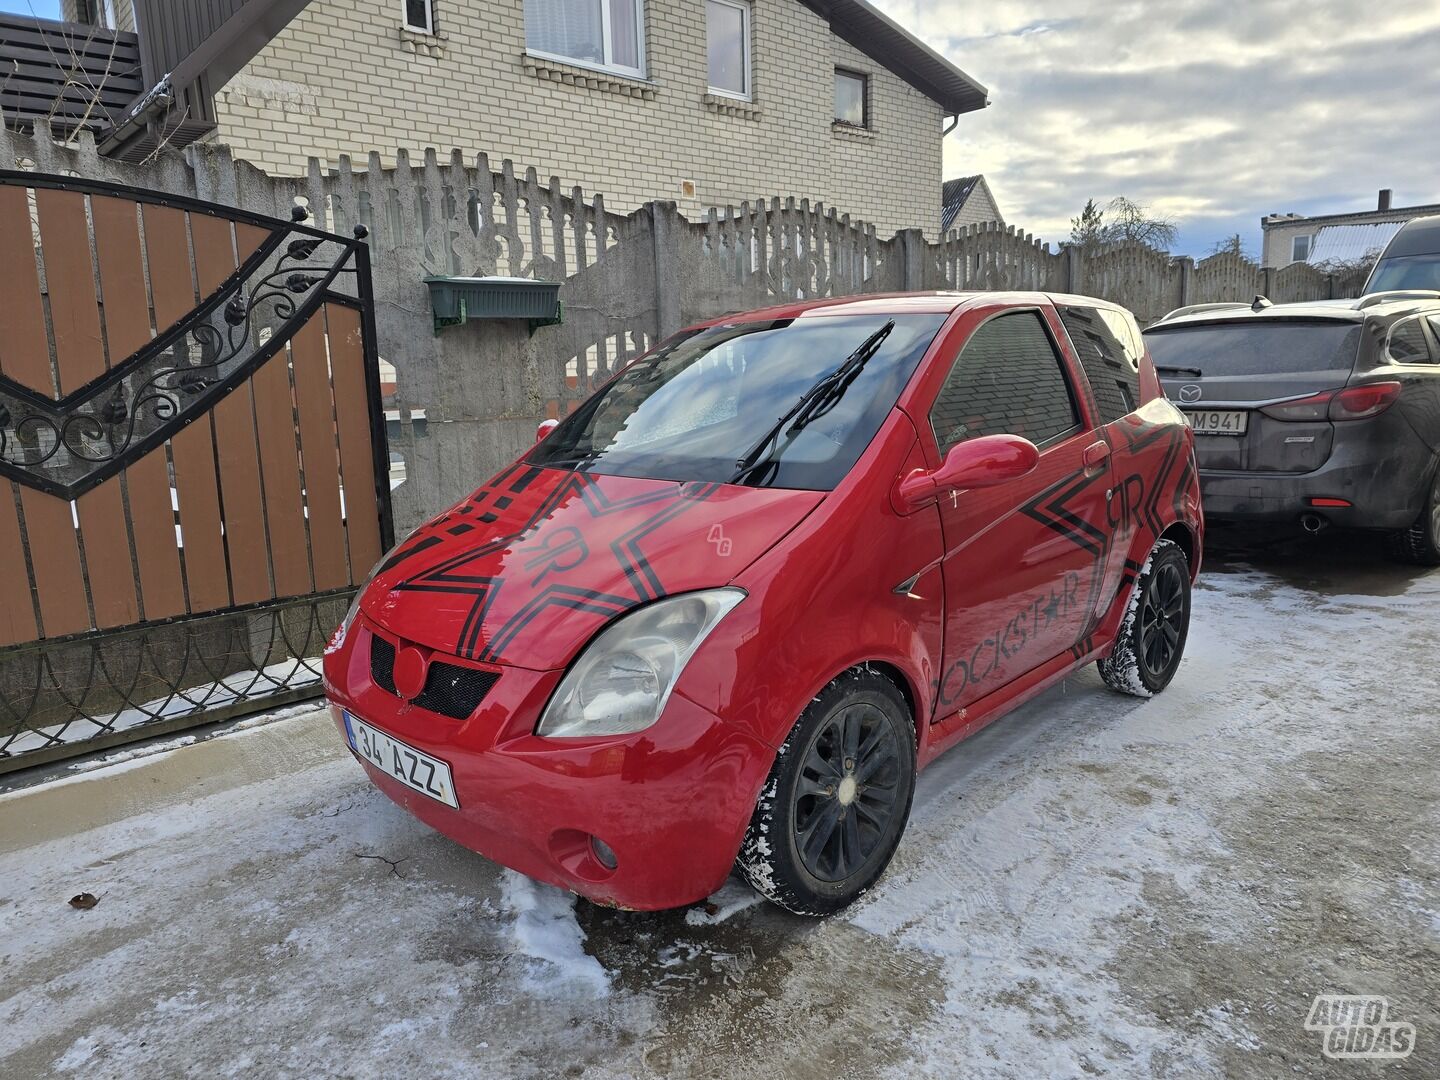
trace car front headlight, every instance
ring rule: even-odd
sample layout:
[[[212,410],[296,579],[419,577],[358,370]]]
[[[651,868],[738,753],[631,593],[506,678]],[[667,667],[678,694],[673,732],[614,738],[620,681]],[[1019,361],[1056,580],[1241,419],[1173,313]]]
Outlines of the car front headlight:
[[[719,621],[747,595],[738,588],[722,588],[685,594],[663,599],[620,617],[595,638],[565,674],[536,726],[536,735],[555,738],[627,734],[646,729],[658,720],[687,662]]]

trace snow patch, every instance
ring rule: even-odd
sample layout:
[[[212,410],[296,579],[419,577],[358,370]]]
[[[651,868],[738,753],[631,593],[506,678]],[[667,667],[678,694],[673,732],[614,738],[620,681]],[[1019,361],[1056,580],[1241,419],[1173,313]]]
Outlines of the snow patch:
[[[762,902],[763,897],[745,883],[732,878],[728,880],[722,888],[708,898],[706,905],[692,907],[685,914],[686,923],[691,926],[704,926],[722,923],[737,913]],[[706,910],[707,906],[714,906],[713,914]]]
[[[532,990],[547,991],[573,985],[591,990],[591,996],[607,996],[611,987],[609,972],[583,949],[585,936],[575,917],[575,896],[510,870],[504,870],[500,882],[502,904],[514,917],[512,936],[520,953],[540,963],[531,965],[526,980]]]

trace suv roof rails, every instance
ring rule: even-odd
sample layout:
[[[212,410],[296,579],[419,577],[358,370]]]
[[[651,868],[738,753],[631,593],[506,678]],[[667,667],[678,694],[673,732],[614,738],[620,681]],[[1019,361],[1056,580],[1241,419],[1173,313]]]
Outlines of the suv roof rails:
[[[1222,309],[1247,308],[1249,304],[1242,302],[1211,302],[1184,306],[1173,310],[1164,315],[1152,325],[1157,325],[1178,318],[1199,312]]]
[[[1440,291],[1414,289],[1410,290],[1393,290],[1376,292],[1367,294],[1358,299],[1354,306],[1358,309],[1363,309],[1383,303],[1406,300],[1440,300]]]

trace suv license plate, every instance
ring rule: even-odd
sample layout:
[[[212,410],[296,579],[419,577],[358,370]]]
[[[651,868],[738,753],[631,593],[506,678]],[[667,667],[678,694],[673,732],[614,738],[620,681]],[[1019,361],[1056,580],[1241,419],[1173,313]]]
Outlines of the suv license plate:
[[[406,786],[453,808],[459,809],[449,765],[410,746],[362,721],[345,711],[343,715],[349,744],[356,754],[375,767]]]
[[[1185,413],[1190,424],[1197,435],[1212,435],[1241,436],[1247,433],[1249,412],[1241,410],[1190,410]]]

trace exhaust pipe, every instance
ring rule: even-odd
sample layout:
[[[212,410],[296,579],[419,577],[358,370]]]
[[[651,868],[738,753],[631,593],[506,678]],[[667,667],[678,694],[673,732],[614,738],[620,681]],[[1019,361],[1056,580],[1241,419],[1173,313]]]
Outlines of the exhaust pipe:
[[[1327,527],[1328,521],[1321,515],[1314,513],[1306,513],[1301,516],[1300,521],[1301,526],[1310,534],[1317,534]]]

